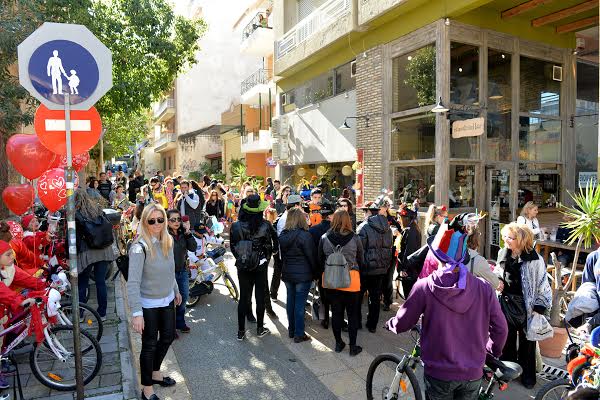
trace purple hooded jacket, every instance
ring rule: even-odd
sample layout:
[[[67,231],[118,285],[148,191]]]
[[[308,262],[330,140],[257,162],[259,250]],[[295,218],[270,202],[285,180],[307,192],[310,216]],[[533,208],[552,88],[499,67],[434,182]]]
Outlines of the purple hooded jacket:
[[[475,380],[481,378],[487,351],[500,357],[508,332],[506,319],[502,312],[494,291],[488,283],[468,273],[465,290],[457,287],[458,273],[446,272],[440,269],[435,271],[428,277],[417,281],[409,296],[396,315],[385,324],[394,333],[405,332],[412,328],[423,313],[421,339],[421,356],[425,366],[425,374],[439,380],[454,381]]]

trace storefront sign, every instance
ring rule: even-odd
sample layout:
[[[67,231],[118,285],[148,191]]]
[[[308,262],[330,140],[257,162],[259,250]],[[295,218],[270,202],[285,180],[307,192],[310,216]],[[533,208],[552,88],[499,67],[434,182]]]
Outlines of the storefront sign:
[[[364,171],[363,167],[364,159],[364,149],[357,149],[357,157],[356,180],[356,186],[355,190],[356,200],[356,207],[362,207],[364,204]]]
[[[591,183],[594,187],[597,186],[598,181],[598,177],[597,172],[579,172],[579,187],[587,187],[591,180]]]
[[[452,123],[452,137],[455,138],[468,137],[479,136],[484,133],[484,127],[485,121],[483,117],[475,118],[464,120],[456,121]]]

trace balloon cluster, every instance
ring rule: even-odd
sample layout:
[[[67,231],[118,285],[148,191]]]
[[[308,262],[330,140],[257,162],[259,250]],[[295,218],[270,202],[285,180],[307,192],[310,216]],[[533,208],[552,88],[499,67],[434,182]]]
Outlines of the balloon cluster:
[[[52,212],[59,210],[67,201],[67,188],[65,172],[67,162],[66,156],[62,155],[52,146],[47,146],[40,141],[37,135],[23,134],[15,134],[8,139],[6,146],[6,154],[9,161],[18,172],[30,181],[37,179],[38,196],[46,208]],[[7,186],[2,193],[2,198],[7,207],[15,214],[21,215],[27,212],[33,205],[35,193],[34,188],[31,183]],[[72,156],[74,171],[79,171],[86,166],[90,159],[87,149],[84,153]],[[78,183],[76,178],[74,184],[76,188]]]

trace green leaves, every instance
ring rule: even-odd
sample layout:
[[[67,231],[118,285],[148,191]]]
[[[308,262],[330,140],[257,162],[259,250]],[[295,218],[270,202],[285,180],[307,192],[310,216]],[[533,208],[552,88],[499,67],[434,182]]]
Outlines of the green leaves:
[[[600,241],[600,187],[596,186],[594,188],[591,179],[586,188],[580,188],[578,192],[574,193],[569,193],[574,203],[574,207],[568,207],[562,206],[561,212],[568,218],[569,222],[564,222],[560,225],[572,230],[567,242],[570,245],[575,244],[581,237],[585,247],[592,247],[592,241]]]
[[[404,83],[412,87],[416,90],[417,99],[419,106],[423,106],[436,103],[436,77],[435,73],[436,65],[436,61],[435,46],[426,46],[416,51],[406,66],[407,78]]]

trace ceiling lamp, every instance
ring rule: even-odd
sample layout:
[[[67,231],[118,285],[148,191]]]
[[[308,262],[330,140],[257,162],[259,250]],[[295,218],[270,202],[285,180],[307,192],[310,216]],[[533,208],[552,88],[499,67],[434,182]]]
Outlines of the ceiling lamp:
[[[441,113],[449,111],[449,109],[443,105],[441,96],[436,106],[431,110],[431,112],[436,113]]]

